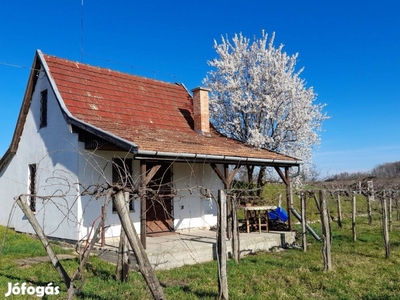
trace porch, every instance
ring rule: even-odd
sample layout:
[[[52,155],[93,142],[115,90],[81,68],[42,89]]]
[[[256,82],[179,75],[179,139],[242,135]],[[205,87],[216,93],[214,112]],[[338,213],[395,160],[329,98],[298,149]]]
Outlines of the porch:
[[[146,252],[153,267],[157,270],[176,268],[181,266],[207,262],[216,259],[216,231],[208,230],[187,230],[164,235],[151,235],[147,237],[147,245]],[[240,233],[240,252],[242,256],[262,250],[267,251],[275,247],[282,247],[286,245],[292,245],[295,241],[295,232],[271,231],[269,232],[262,232]],[[119,237],[106,239],[104,248],[97,244],[93,250],[100,258],[109,262],[116,264],[119,240]],[[232,251],[230,242],[228,240],[227,247],[228,256],[231,256]],[[132,266],[135,265],[133,254],[131,256]]]

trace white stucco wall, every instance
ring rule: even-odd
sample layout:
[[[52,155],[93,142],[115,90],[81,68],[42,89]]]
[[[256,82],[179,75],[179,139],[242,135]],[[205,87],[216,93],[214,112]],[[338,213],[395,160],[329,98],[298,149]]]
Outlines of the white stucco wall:
[[[77,196],[76,188],[78,167],[77,152],[77,135],[71,133],[63,117],[44,72],[40,72],[34,91],[30,108],[18,147],[18,151],[0,175],[0,184],[1,198],[0,223],[5,226],[13,204],[13,197],[29,193],[29,164],[37,164],[37,173],[36,188],[38,196],[52,196],[46,199],[36,198],[36,217],[47,235],[69,239],[76,239],[78,231],[77,206],[80,200]],[[17,231],[34,232],[20,208],[16,207],[10,223]],[[40,105],[41,91],[48,89],[47,127],[39,128],[40,116]]]
[[[174,186],[178,193],[173,200],[174,229],[178,231],[199,228],[209,228],[216,225],[217,221],[217,208],[214,197],[217,197],[218,189],[223,188],[223,184],[208,164],[198,164],[176,163],[172,167]],[[112,180],[112,159],[116,157],[127,158],[132,158],[132,155],[122,152],[116,152],[98,151],[94,153],[86,151],[84,151],[85,154],[79,158],[80,174],[80,178],[84,178],[82,182],[82,186],[87,186],[96,182],[101,183]],[[104,197],[97,200],[89,197],[82,197],[82,201],[83,219],[80,238],[86,238],[90,233],[93,222],[100,216],[101,208],[104,202]],[[112,212],[111,202],[107,209],[106,228],[106,238],[116,237],[119,236],[121,228],[118,215]],[[134,223],[136,231],[140,236],[140,201],[135,199],[134,204],[135,211],[131,211],[130,215]],[[140,185],[140,162],[134,159],[132,168],[134,181]],[[207,191],[211,197],[207,198],[205,194]]]
[[[175,230],[185,230],[197,228],[209,228],[217,224],[217,208],[216,201],[218,194],[218,190],[223,188],[222,182],[211,168],[209,164],[201,164],[175,163],[173,169],[175,187],[178,193],[174,200],[174,226]]]
[[[0,188],[1,194],[0,225],[7,225],[10,214],[12,215],[9,225],[18,231],[34,233],[28,221],[17,205],[12,212],[15,196],[29,193],[29,164],[37,164],[37,179],[36,186],[37,194],[46,198],[36,198],[36,217],[47,235],[60,238],[75,240],[87,238],[90,234],[93,224],[98,224],[104,198],[94,199],[87,196],[80,197],[79,193],[86,187],[92,184],[97,184],[112,180],[112,166],[111,162],[113,157],[121,157],[132,158],[132,155],[122,152],[98,151],[94,152],[84,150],[84,144],[78,141],[78,135],[72,132],[65,120],[44,72],[40,72],[34,91],[30,108],[22,134],[17,153],[8,164],[0,173]],[[195,228],[208,228],[217,224],[217,208],[214,198],[207,195],[217,197],[217,190],[223,188],[223,184],[208,164],[175,163],[172,168],[175,188],[178,192],[173,201],[174,230],[187,230]],[[119,236],[121,228],[118,215],[112,212],[112,205],[107,207],[106,237],[112,237]],[[40,104],[41,92],[46,88],[48,92],[48,118],[47,127],[39,128],[40,116]],[[134,204],[135,210],[131,212],[131,217],[138,233],[140,233],[140,203],[137,199]],[[139,182],[140,165],[138,160],[133,160],[133,177]]]
[[[99,151],[92,152],[83,150],[82,154],[79,158],[79,172],[82,186],[88,187],[92,184],[100,184],[112,181],[112,159],[117,157],[124,158],[132,158],[132,154],[121,152]],[[82,212],[83,217],[80,236],[80,239],[87,238],[91,231],[93,224],[97,225],[99,221],[98,217],[101,215],[101,209],[104,204],[105,198],[95,199],[93,197],[83,196],[82,199],[82,205],[80,209]],[[121,227],[118,215],[114,211],[113,213],[111,200],[106,211],[107,215],[105,224],[106,228],[106,238],[119,236]],[[136,231],[140,234],[140,203],[137,199],[134,203],[135,211],[131,211],[130,215],[134,223]],[[139,170],[139,162],[135,160],[132,167],[133,173],[133,178],[139,178],[138,174]]]

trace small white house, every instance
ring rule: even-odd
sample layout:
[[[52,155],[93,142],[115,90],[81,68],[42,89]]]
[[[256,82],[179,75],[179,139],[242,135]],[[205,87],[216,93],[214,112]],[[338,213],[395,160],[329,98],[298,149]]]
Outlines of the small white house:
[[[148,186],[158,191],[161,196],[156,200],[141,201],[134,197],[130,198],[130,214],[138,232],[143,235],[199,228],[208,228],[216,224],[217,209],[212,197],[217,194],[217,190],[226,188],[228,167],[234,165],[264,165],[287,170],[301,163],[297,159],[266,150],[258,150],[224,136],[215,131],[209,122],[208,101],[208,91],[203,88],[193,89],[193,97],[183,85],[167,83],[91,66],[50,56],[37,50],[15,130],[9,149],[0,159],[0,186],[1,196],[0,224],[12,227],[21,232],[34,232],[21,210],[14,203],[13,197],[23,194],[28,195],[31,209],[47,235],[64,239],[79,240],[88,237],[102,212],[104,199],[85,195],[85,190],[102,184],[128,180],[130,185],[140,185],[142,176],[155,166],[159,168]],[[117,236],[120,232],[120,223],[117,215],[110,204],[107,208],[106,236]]]

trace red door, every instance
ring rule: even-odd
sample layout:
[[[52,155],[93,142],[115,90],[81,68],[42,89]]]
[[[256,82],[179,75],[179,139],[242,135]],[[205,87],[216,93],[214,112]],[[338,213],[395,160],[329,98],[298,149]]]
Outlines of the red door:
[[[167,163],[152,162],[146,164],[146,169],[150,170],[153,166],[162,165],[153,177],[148,186],[150,188],[155,192],[153,193],[149,192],[148,195],[146,209],[146,230],[147,234],[158,233],[164,233],[173,231],[172,196],[172,165]]]

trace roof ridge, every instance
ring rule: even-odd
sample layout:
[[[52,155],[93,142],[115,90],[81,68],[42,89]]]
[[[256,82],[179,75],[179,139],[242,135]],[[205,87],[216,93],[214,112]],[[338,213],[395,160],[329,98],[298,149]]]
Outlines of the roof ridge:
[[[170,82],[157,79],[151,78],[145,76],[129,73],[114,69],[98,66],[93,65],[88,63],[85,63],[65,58],[63,58],[53,55],[41,52],[46,60],[47,57],[67,62],[72,63],[93,69],[107,71],[118,74],[126,76],[138,78],[140,80],[146,80],[169,85],[176,85],[184,87],[187,90],[183,83],[174,82]]]

